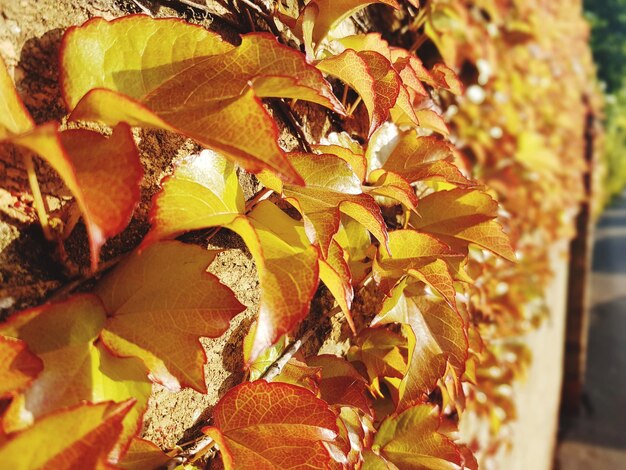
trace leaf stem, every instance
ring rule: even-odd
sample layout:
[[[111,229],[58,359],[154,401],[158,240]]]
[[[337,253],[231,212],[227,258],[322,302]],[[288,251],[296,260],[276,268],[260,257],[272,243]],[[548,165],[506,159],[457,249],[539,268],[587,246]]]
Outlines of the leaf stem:
[[[31,154],[25,154],[23,158],[24,164],[26,168],[29,183],[33,196],[35,209],[37,213],[45,238],[50,241],[54,240],[54,236],[51,230],[47,213],[46,205],[41,192],[36,173],[32,156]]]
[[[356,108],[361,102],[362,100],[361,96],[359,96],[350,107],[347,111],[347,115],[348,117],[352,116],[352,115]]]

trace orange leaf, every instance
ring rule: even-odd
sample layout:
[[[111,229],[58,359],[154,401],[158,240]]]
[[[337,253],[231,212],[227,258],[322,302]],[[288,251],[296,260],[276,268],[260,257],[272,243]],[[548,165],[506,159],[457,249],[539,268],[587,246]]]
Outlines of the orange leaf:
[[[367,192],[373,195],[379,196],[399,202],[410,210],[415,211],[418,203],[418,200],[414,190],[406,179],[399,175],[382,169],[378,169],[371,172],[368,176],[368,182],[372,185],[365,188]],[[381,205],[394,205],[383,202]]]
[[[96,270],[100,250],[106,239],[120,233],[126,226],[139,199],[139,185],[143,172],[130,129],[125,125],[120,125],[115,128],[111,137],[107,138],[96,132],[85,130],[72,130],[59,133],[56,124],[50,123],[35,127],[29,114],[21,102],[4,66],[0,60],[0,103],[8,112],[0,118],[0,142],[12,143],[37,154],[53,167],[76,198],[84,218],[90,240],[92,269]]]
[[[308,468],[309,469],[326,469],[330,459],[321,442],[334,440],[338,432],[335,416],[324,402],[305,389],[287,384],[258,381],[242,384],[230,390],[215,407],[213,414],[213,427],[204,428],[203,432],[213,438],[219,445],[226,470],[246,468],[261,470]]]
[[[0,460],[5,467],[17,470],[39,468],[52,468],[60,470],[82,468],[106,468],[108,464],[114,464],[107,456],[116,443],[122,431],[122,421],[132,406],[133,400],[118,404],[106,402],[96,404],[86,403],[67,409],[60,410],[42,417],[32,426],[16,434],[10,436],[0,447]]]
[[[362,193],[360,181],[346,162],[333,155],[321,155],[297,153],[290,153],[289,159],[307,183],[305,187],[285,185],[283,192],[285,197],[302,213],[309,239],[320,246],[322,257],[327,258],[332,239],[339,229],[342,213],[352,217],[369,230],[385,247],[387,243],[387,235],[386,226],[381,214],[380,209],[371,196]]]
[[[356,91],[360,96],[368,111],[370,122],[368,137],[388,119],[390,110],[396,103],[401,88],[400,79],[388,59],[376,52],[367,51],[359,52],[349,49],[338,55],[320,61],[316,66],[321,70],[340,79]]]
[[[0,333],[22,339],[42,359],[44,369],[28,389],[13,400],[3,418],[4,429],[11,432],[27,427],[36,419],[61,408],[87,401],[94,403],[113,400],[118,402],[133,398],[137,402],[131,408],[124,420],[124,431],[115,454],[119,454],[133,435],[137,432],[151,392],[151,384],[148,380],[146,370],[140,361],[134,358],[123,359],[112,356],[100,343],[95,344],[106,318],[103,306],[94,295],[80,295],[62,303],[50,304],[20,312],[0,326]]]
[[[452,163],[453,155],[450,145],[438,137],[432,136],[422,137],[412,131],[401,134],[397,144],[383,165],[383,169],[397,174],[405,179],[410,183],[429,180],[444,181],[460,186],[470,186],[474,184],[462,175],[458,168]]]
[[[7,71],[6,66],[2,58],[0,56],[0,107],[3,111],[0,115],[0,142],[13,136],[28,132],[35,127],[33,120],[24,105],[13,84],[13,82]]]
[[[396,0],[312,0],[305,7],[297,21],[298,25],[302,28],[307,28],[306,21],[312,21],[312,27],[311,38],[317,47],[333,28],[349,16],[370,4],[377,3],[383,3],[397,9],[399,5]],[[310,44],[306,45],[311,48]]]
[[[32,353],[25,342],[18,339],[4,336],[0,336],[0,364],[2,364],[0,371],[0,399],[8,398],[29,386],[42,370],[43,366],[41,359]]]
[[[373,469],[398,468],[409,470],[438,470],[463,468],[464,460],[460,448],[453,443],[448,437],[438,431],[440,426],[440,418],[438,409],[428,404],[413,406],[398,415],[392,415],[384,420],[375,436],[370,452],[365,453],[365,460],[364,469]]]
[[[301,223],[294,220],[269,201],[262,201],[246,216],[240,216],[227,226],[242,237],[254,258],[260,279],[261,297],[258,319],[250,346],[245,350],[244,359],[248,365],[258,357],[264,349],[274,344],[283,335],[292,331],[308,314],[310,303],[319,282],[318,256],[314,247],[310,245]]]
[[[389,247],[390,255],[384,250],[379,249],[373,264],[374,278],[379,281],[383,290],[388,291],[398,280],[406,275],[412,276],[424,282],[438,292],[452,308],[456,309],[456,293],[449,267],[444,259],[452,257],[459,258],[460,256],[435,237],[431,235],[413,230],[397,230],[389,233]]]
[[[516,260],[515,254],[512,250],[509,240],[499,223],[494,220],[497,216],[498,203],[485,192],[478,190],[457,188],[449,191],[439,191],[431,194],[420,200],[418,214],[411,216],[410,223],[414,228],[434,235],[456,250],[461,251],[466,250],[469,243],[473,243],[506,259],[512,261]],[[441,211],[441,207],[447,207],[445,211]]]
[[[407,340],[403,337],[384,328],[365,328],[359,332],[354,345],[350,349],[348,353],[348,359],[352,362],[362,363],[370,380],[373,391],[382,396],[379,384],[381,379],[388,378],[403,378],[407,365]]]
[[[135,253],[121,263],[96,286],[95,293],[100,297],[109,316],[101,335],[103,341],[113,352],[121,356],[134,356],[140,358],[147,366],[153,379],[171,389],[177,389],[181,386],[189,386],[199,391],[206,391],[203,369],[206,358],[199,341],[199,337],[218,337],[226,331],[232,318],[245,309],[229,288],[220,283],[216,277],[205,270],[217,254],[196,246],[173,242],[164,242],[148,247],[140,253]]]
[[[352,277],[348,263],[346,259],[347,254],[343,248],[334,240],[332,240],[329,248],[328,257],[319,259],[320,278],[332,294],[345,315],[348,322],[353,332],[357,331],[350,313],[351,306],[354,295],[354,291],[352,285]]]
[[[241,45],[236,48],[226,43],[217,35],[202,28],[172,19],[157,19],[136,15],[108,22],[101,19],[90,20],[82,26],[67,31],[62,46],[63,92],[73,119],[98,119],[110,124],[125,121],[132,125],[159,127],[178,132],[222,153],[253,172],[269,169],[282,175],[292,182],[300,181],[277,145],[278,132],[275,124],[263,107],[259,97],[279,97],[310,100],[342,113],[341,106],[320,73],[306,62],[302,54],[280,44],[272,37],[265,34],[251,34],[243,37]],[[119,47],[121,39],[133,47]]]
[[[325,354],[307,358],[307,363],[309,366],[321,368],[321,378],[320,385],[321,399],[330,405],[345,406],[357,408],[367,415],[372,416],[372,411],[367,393],[366,381],[350,363],[343,358],[331,355]]]
[[[147,440],[138,438],[133,438],[127,451],[122,461],[118,464],[121,469],[128,470],[146,470],[160,468],[166,465],[172,459],[167,455],[158,447],[153,443]]]
[[[401,323],[407,326],[404,333],[408,333],[409,365],[400,387],[400,399],[397,409],[402,410],[415,403],[422,401],[436,386],[438,380],[443,377],[446,371],[446,363],[450,362],[459,376],[462,375],[467,357],[468,343],[465,323],[458,312],[443,302],[431,297],[426,297],[416,284],[404,279],[397,284],[385,300],[382,309],[371,324]]]

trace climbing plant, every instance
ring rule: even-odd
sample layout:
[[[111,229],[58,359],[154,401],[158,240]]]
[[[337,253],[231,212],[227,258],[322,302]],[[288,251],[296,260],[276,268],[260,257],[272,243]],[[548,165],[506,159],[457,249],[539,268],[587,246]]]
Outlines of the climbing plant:
[[[503,392],[527,362],[528,352],[514,338],[535,322],[548,273],[546,246],[569,229],[562,208],[573,208],[581,193],[583,119],[587,61],[579,64],[560,47],[571,32],[578,42],[579,12],[566,0],[551,8],[519,2],[430,0],[426,2],[312,0],[298,10],[243,1],[237,7],[267,29],[243,34],[237,42],[182,20],[133,15],[111,20],[95,18],[65,31],[60,52],[60,85],[68,113],[67,122],[34,125],[4,67],[0,67],[0,141],[22,155],[42,231],[51,244],[61,248],[78,221],[50,216],[38,185],[33,155],[54,168],[73,196],[88,234],[92,284],[77,293],[15,314],[0,325],[1,391],[5,403],[0,430],[0,460],[15,468],[103,467],[142,468],[201,466],[218,453],[225,468],[477,468],[478,443],[458,440],[459,418],[466,408],[490,418],[493,434],[514,415],[510,396]],[[198,339],[221,337],[245,307],[231,290],[206,270],[218,254],[205,243],[222,229],[240,236],[255,262],[260,290],[259,308],[241,352],[247,380],[224,393],[203,430],[192,442],[164,452],[139,436],[153,382],[177,391],[185,386],[206,393],[204,351]],[[206,150],[177,161],[152,201],[150,230],[135,250],[104,267],[99,254],[106,241],[126,229],[138,200],[143,171],[132,128],[168,130],[194,140]],[[307,318],[321,280],[337,304],[329,314],[349,326],[353,336],[345,356],[300,354],[298,329]],[[359,32],[349,18],[375,2],[375,12],[393,27],[385,32]],[[304,124],[307,108],[330,122],[322,139],[313,141]],[[380,295],[369,315],[353,310],[353,303],[368,288]],[[244,171],[254,174],[263,187],[246,201],[239,177]],[[567,62],[568,89],[544,81]],[[551,35],[541,26],[548,17],[572,28]],[[287,126],[298,142],[289,148],[280,138],[279,127]],[[188,232],[202,233],[203,246],[180,241]],[[529,69],[539,82],[531,87],[522,82]],[[556,117],[565,102],[567,119]],[[583,38],[575,46],[586,52]]]

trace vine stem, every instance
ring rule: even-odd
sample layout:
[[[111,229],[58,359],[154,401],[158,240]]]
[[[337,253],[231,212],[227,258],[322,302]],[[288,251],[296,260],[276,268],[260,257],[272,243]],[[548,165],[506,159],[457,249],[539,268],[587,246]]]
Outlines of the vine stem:
[[[47,213],[46,205],[41,192],[36,173],[32,156],[31,154],[25,154],[23,158],[24,163],[27,173],[29,185],[33,194],[34,204],[45,238],[50,241],[54,240],[54,236],[51,230]]]

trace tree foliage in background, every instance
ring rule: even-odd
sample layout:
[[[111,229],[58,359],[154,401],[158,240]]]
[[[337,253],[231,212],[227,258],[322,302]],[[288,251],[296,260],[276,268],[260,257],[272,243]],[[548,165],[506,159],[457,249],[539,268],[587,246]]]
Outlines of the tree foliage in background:
[[[600,79],[606,83],[608,92],[615,92],[623,85],[626,72],[626,0],[584,0],[584,7],[592,28],[591,44],[594,58],[598,66],[598,74]]]

